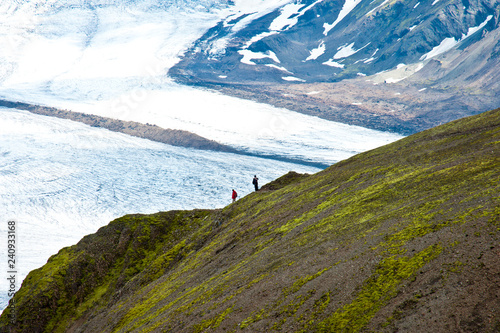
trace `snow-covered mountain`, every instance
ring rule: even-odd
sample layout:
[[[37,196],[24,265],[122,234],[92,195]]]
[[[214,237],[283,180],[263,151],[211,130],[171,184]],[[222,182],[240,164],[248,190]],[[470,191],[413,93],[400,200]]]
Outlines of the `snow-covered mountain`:
[[[483,50],[482,58],[498,63],[498,55],[492,51],[500,45],[487,40],[497,33],[500,4],[496,1],[431,0],[427,1],[348,0],[344,1],[324,0],[291,1],[269,13],[240,13],[229,16],[220,22],[195,43],[184,61],[192,64],[195,74],[202,78],[220,81],[277,81],[302,81],[306,82],[335,81],[355,77],[360,73],[371,75],[396,68],[399,64],[405,64],[409,76],[421,70],[433,59],[442,59],[438,56],[451,55],[450,51],[464,51],[469,47],[477,48],[477,42],[490,50]],[[475,71],[483,69],[486,64],[478,62]],[[404,78],[395,77],[387,80],[397,81]]]
[[[270,13],[290,2],[282,0],[194,1],[50,1],[3,1],[0,8],[0,98],[60,108],[117,119],[153,124],[166,128],[186,130],[252,154],[248,156],[179,148],[115,133],[66,120],[37,115],[14,109],[0,108],[0,222],[1,256],[6,254],[6,220],[16,220],[18,225],[19,282],[30,270],[40,266],[61,247],[69,245],[117,217],[129,213],[149,213],[161,210],[222,207],[230,202],[230,190],[235,187],[242,197],[252,189],[248,177],[257,174],[263,184],[289,171],[314,172],[319,168],[304,165],[280,162],[282,158],[325,165],[398,139],[401,135],[338,123],[247,100],[226,96],[218,92],[179,85],[167,76],[168,70],[177,63],[184,52],[211,27],[237,13]],[[5,306],[7,299],[7,281],[0,283],[0,305]]]
[[[271,102],[276,105],[293,105],[294,110],[330,119],[379,128],[392,128],[400,132],[411,133],[449,120],[495,108],[500,104],[500,81],[497,74],[500,69],[500,2],[492,0],[421,0],[401,1],[375,0],[298,0],[289,2],[269,12],[236,13],[221,20],[194,43],[180,63],[170,70],[171,74],[181,81],[193,84],[224,87],[238,84],[240,89],[233,94]]]

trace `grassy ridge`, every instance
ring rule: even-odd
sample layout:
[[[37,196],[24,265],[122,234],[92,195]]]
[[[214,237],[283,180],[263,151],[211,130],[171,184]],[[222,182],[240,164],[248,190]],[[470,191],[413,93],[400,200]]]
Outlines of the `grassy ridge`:
[[[17,316],[16,324],[9,324],[6,310],[0,319],[0,325],[16,332],[240,332],[347,332],[370,331],[444,332],[473,331],[495,332],[500,330],[500,249],[499,245],[500,225],[500,110],[495,110],[419,133],[389,145],[352,157],[314,175],[306,176],[290,174],[220,210],[179,211],[149,215],[129,215],[114,221],[74,246],[62,250],[43,267],[30,273],[15,297]]]

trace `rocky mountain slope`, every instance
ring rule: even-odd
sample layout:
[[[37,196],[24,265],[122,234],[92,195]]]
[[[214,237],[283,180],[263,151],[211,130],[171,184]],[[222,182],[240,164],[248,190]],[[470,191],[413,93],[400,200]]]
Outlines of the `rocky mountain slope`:
[[[300,0],[289,2],[272,11],[229,16],[211,29],[187,50],[182,60],[168,72],[180,82],[213,87],[238,96],[261,101],[333,120],[409,134],[459,118],[495,108],[500,105],[500,82],[497,75],[500,65],[500,31],[499,27],[500,3],[492,0],[415,0],[409,1],[387,0]]]
[[[500,328],[500,220],[499,179],[500,109],[450,123],[405,138],[392,144],[352,157],[313,175],[288,174],[221,210],[170,211],[149,215],[128,215],[118,219],[50,258],[45,266],[30,273],[0,319],[0,330],[14,332],[292,332],[497,332]]]

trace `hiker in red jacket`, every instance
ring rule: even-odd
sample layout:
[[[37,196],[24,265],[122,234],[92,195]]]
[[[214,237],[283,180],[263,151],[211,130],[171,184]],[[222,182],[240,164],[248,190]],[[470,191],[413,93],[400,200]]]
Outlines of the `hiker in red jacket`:
[[[237,193],[233,188],[232,193],[232,200],[234,203],[237,197]]]

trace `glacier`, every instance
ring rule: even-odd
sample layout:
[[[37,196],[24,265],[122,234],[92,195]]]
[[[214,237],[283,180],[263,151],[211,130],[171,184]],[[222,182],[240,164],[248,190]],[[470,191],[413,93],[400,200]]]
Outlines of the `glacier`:
[[[180,58],[186,48],[212,26],[231,17],[262,14],[291,3],[286,0],[241,0],[101,1],[34,1],[3,1],[0,8],[0,98],[55,107],[113,118],[153,124],[166,128],[187,130],[246,152],[249,156],[181,148],[132,137],[66,120],[37,115],[14,109],[0,108],[0,250],[2,257],[7,255],[7,221],[14,220],[17,224],[19,271],[18,287],[29,271],[41,266],[62,247],[71,245],[115,218],[130,213],[150,213],[174,209],[221,208],[231,202],[231,188],[237,189],[240,198],[252,191],[251,179],[255,173],[263,184],[291,170],[312,173],[322,169],[311,164],[328,165],[358,153],[400,139],[400,135],[337,123],[254,102],[231,97],[206,89],[180,86],[165,74]],[[7,281],[3,278],[0,287],[0,310],[7,306]],[[280,162],[280,157],[298,162],[292,163]]]

